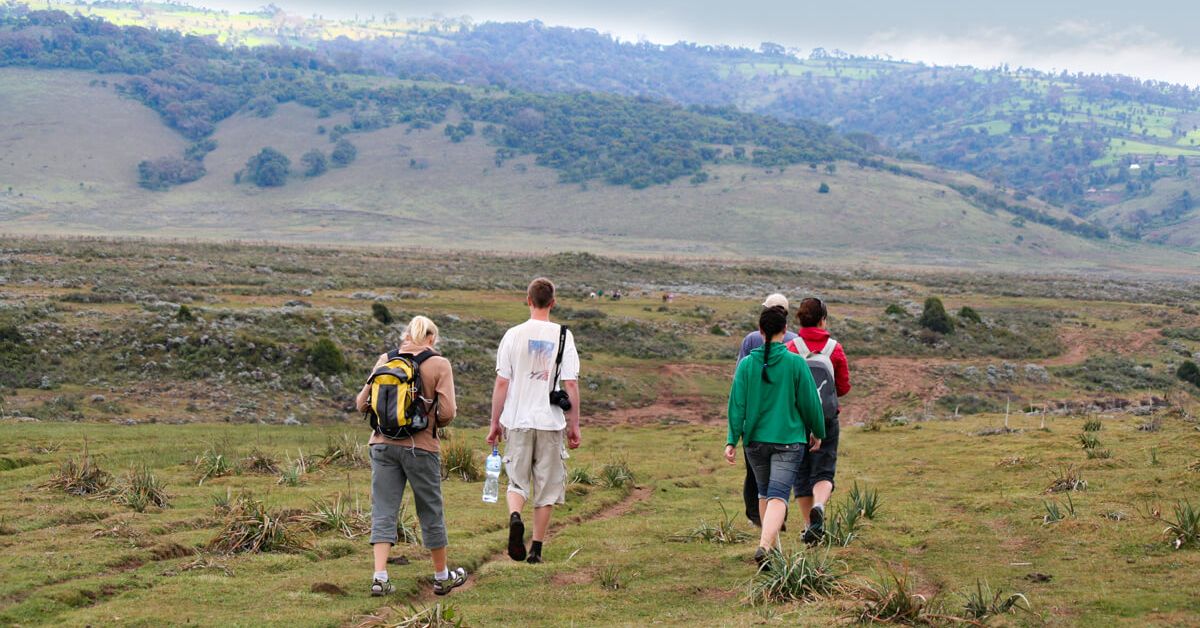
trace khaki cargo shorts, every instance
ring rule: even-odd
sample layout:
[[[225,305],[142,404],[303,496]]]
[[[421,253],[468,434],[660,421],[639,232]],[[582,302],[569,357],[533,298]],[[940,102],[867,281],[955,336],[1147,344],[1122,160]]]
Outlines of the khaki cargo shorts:
[[[532,488],[534,508],[565,503],[565,485],[566,475],[564,439],[564,432],[529,429],[510,429],[505,434],[506,442],[503,461],[509,479],[508,492],[517,493],[529,501]]]

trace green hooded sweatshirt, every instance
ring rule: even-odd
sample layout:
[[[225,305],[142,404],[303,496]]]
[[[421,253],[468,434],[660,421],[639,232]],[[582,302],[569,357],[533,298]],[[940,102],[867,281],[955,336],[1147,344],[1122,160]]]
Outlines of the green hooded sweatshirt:
[[[727,443],[736,446],[739,441],[784,444],[806,442],[809,431],[818,438],[825,439],[825,423],[820,400],[809,368],[804,358],[787,350],[783,343],[774,343],[755,349],[739,363],[733,381],[728,407],[729,425]],[[764,355],[767,356],[767,374],[770,381],[765,383],[762,378]]]

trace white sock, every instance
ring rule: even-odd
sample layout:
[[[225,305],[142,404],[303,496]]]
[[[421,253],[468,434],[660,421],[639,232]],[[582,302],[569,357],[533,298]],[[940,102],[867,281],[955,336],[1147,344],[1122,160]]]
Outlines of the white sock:
[[[447,580],[449,577],[449,573],[448,569],[444,569],[439,572],[435,572],[434,579],[441,580]]]
[[[386,582],[389,580],[388,573],[385,569],[384,571],[378,571],[374,573],[374,579],[382,582]]]

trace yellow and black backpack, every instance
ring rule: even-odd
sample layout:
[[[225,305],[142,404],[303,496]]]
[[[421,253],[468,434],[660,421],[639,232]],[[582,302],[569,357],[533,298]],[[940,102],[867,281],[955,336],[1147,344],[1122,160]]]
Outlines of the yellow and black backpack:
[[[429,426],[429,409],[421,395],[420,365],[429,358],[438,354],[432,350],[427,350],[415,355],[392,350],[387,355],[387,361],[372,372],[367,382],[370,387],[370,404],[367,413],[372,429],[384,436],[395,439],[407,438]]]

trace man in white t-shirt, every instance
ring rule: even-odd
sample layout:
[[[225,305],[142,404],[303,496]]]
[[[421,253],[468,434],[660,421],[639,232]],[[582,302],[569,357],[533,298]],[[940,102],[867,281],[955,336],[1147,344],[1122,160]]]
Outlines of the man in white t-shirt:
[[[504,464],[509,479],[507,502],[510,514],[508,553],[511,558],[532,563],[542,563],[542,548],[554,505],[565,503],[566,447],[576,449],[580,444],[578,373],[579,360],[572,334],[567,330],[561,349],[561,365],[558,379],[570,402],[569,411],[551,403],[551,392],[558,389],[555,373],[562,327],[549,321],[549,313],[555,302],[555,287],[547,278],[536,278],[526,290],[531,319],[506,331],[497,352],[497,375],[492,396],[491,428],[486,441],[492,446],[505,439]],[[534,528],[531,546],[526,550],[521,512],[531,497],[534,501]]]

